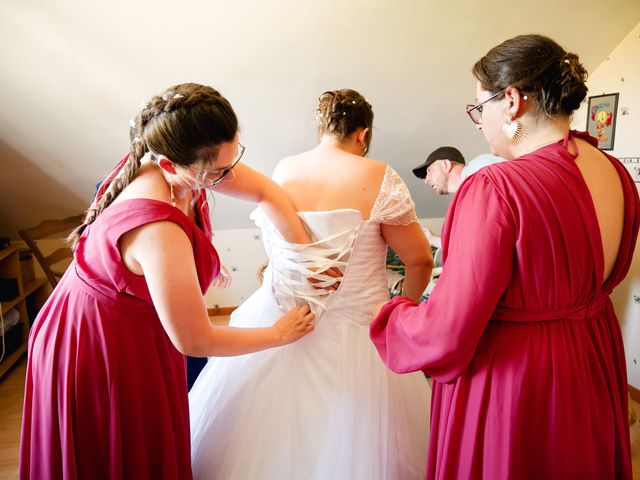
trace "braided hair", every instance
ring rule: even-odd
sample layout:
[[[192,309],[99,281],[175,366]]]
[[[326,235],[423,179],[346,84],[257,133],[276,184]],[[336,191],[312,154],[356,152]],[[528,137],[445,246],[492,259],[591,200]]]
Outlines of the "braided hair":
[[[164,155],[177,165],[186,167],[215,158],[220,144],[233,141],[238,129],[238,120],[229,102],[217,91],[210,87],[192,83],[187,83],[172,86],[146,103],[130,122],[130,153],[119,171],[105,181],[107,185],[99,192],[87,213],[83,223],[71,233],[68,239],[74,248],[86,227],[95,221],[98,215],[111,204],[124,188],[134,179],[140,168],[142,159],[149,151],[154,159],[159,155]]]

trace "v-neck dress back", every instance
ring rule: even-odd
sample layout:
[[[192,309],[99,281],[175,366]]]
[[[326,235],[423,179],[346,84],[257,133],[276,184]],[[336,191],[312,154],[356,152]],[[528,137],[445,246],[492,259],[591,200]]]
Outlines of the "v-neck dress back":
[[[596,147],[597,141],[584,133],[570,131],[565,140],[544,147],[514,160],[489,166],[464,181],[450,206],[443,232],[444,270],[428,301],[417,306],[407,298],[398,297],[384,307],[371,326],[371,336],[385,362],[396,372],[423,370],[434,377],[427,479],[475,478],[500,479],[515,478],[580,479],[631,478],[629,435],[627,423],[627,380],[622,335],[609,295],[628,272],[637,240],[640,211],[637,188],[622,163],[609,156],[621,179],[625,205],[623,234],[616,265],[603,285],[604,260],[601,236],[592,198],[576,162],[575,138],[583,138]]]

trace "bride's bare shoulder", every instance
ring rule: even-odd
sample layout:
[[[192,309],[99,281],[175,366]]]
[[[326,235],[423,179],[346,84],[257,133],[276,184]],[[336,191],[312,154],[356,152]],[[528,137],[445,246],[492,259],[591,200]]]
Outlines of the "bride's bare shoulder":
[[[369,176],[374,183],[380,183],[384,176],[388,166],[386,163],[379,160],[371,159],[367,159],[367,168]]]
[[[299,154],[285,157],[278,161],[275,168],[272,176],[273,180],[278,183],[282,183],[292,174],[295,169],[295,166],[300,163],[299,161],[301,156],[305,154]]]

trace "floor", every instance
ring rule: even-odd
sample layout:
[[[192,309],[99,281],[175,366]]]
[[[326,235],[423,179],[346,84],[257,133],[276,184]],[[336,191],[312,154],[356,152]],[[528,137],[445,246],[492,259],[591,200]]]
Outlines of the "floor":
[[[25,363],[24,358],[0,380],[0,480],[13,480],[18,478],[18,450],[19,444],[21,415],[25,370]],[[640,480],[640,404],[633,402],[637,419],[631,430],[633,465],[633,480]]]
[[[22,412],[25,367],[26,363],[24,359],[17,363],[0,381],[0,480],[18,479],[18,453]]]

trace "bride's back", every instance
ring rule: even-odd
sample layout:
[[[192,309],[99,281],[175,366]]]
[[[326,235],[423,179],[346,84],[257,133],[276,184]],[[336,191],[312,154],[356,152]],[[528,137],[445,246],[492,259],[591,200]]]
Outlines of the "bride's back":
[[[316,148],[298,155],[283,159],[278,165],[274,173],[274,179],[281,185],[291,198],[299,211],[326,211],[342,209],[354,209],[360,211],[364,221],[368,218],[379,191],[385,172],[386,165],[382,162],[359,156],[345,151],[335,146],[321,143]]]

